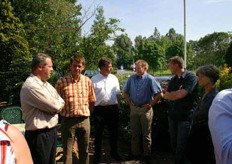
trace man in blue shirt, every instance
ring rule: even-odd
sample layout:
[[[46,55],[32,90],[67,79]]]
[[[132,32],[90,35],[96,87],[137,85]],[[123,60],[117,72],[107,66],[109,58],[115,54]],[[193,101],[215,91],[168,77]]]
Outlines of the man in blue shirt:
[[[148,63],[143,60],[137,60],[135,64],[136,66],[136,74],[132,75],[124,85],[123,94],[125,98],[131,109],[130,114],[130,123],[132,139],[131,140],[131,148],[132,154],[134,158],[138,158],[143,152],[144,158],[147,162],[147,163],[151,163],[151,127],[153,116],[153,111],[152,106],[158,102],[162,95],[162,90],[159,83],[155,79],[154,77],[147,73],[148,67]],[[143,150],[141,150],[141,137],[142,135],[143,146],[142,144]]]
[[[218,93],[214,100],[213,101],[209,111],[209,127],[214,147],[215,156],[217,164],[231,164],[232,162],[232,89],[225,89]]]

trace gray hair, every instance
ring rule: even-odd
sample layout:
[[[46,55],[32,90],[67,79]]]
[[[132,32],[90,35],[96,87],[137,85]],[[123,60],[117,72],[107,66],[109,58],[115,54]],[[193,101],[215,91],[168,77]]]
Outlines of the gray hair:
[[[202,66],[197,69],[196,73],[197,77],[199,74],[206,76],[210,79],[213,84],[215,84],[219,78],[219,71],[217,67],[211,64],[210,65],[206,65]]]
[[[35,55],[34,54],[31,65],[32,71],[33,71],[40,65],[44,66],[46,62],[46,59],[49,58],[51,59],[52,58],[48,55],[43,53],[39,53]]]

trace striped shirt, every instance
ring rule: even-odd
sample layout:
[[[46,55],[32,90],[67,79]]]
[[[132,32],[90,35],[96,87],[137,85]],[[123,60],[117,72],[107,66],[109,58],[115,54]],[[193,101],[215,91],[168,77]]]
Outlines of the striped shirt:
[[[0,163],[3,164],[15,164],[15,155],[11,145],[11,141],[12,142],[10,138],[7,134],[6,131],[8,127],[9,123],[8,125],[7,122],[3,120],[1,120],[0,123]]]
[[[83,75],[80,75],[80,77],[79,81],[75,81],[70,74],[67,76],[63,77],[57,81],[55,87],[57,91],[60,95],[65,101],[65,106],[61,112],[60,114],[65,117],[73,117],[90,116],[89,103],[90,102],[95,102],[96,98],[94,93],[93,86],[91,80],[87,77]]]

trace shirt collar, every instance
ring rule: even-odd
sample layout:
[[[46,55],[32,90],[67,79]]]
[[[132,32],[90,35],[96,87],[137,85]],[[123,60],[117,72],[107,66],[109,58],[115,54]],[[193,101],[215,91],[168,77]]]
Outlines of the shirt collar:
[[[47,81],[44,82],[32,73],[31,74],[30,76],[36,80],[39,85],[43,86],[47,86]]]
[[[144,73],[142,76],[138,76],[136,73],[136,78],[139,79],[144,79],[147,74],[148,73]]]
[[[79,79],[77,80],[75,80],[72,76],[71,74],[70,77],[71,78],[73,83],[80,82],[82,79],[84,75],[81,74]]]
[[[184,73],[178,78],[182,78],[180,77],[185,78],[186,77],[187,71],[185,69]]]

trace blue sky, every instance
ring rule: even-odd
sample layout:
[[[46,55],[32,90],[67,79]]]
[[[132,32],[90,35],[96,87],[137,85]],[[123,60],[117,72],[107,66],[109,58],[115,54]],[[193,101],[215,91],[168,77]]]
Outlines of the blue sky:
[[[153,34],[155,26],[157,27],[161,35],[165,35],[169,30],[170,28],[174,28],[177,33],[184,35],[184,7],[183,0],[79,0],[78,2],[82,4],[84,9],[87,9],[92,6],[91,10],[98,5],[103,6],[104,10],[104,14],[106,18],[115,18],[120,20],[119,26],[125,29],[125,31],[131,39],[133,41],[136,36],[141,35],[147,37]],[[232,32],[232,0],[186,0],[186,40],[198,40],[208,34],[215,32]],[[92,22],[90,20],[84,27],[87,32]]]

